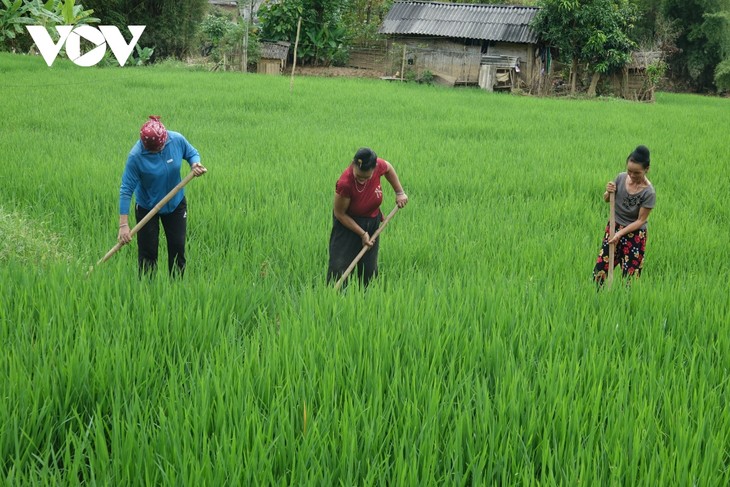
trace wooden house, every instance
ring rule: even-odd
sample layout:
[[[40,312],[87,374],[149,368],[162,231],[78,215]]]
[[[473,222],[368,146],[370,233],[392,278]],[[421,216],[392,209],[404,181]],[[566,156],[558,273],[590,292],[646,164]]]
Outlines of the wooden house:
[[[281,74],[286,65],[290,42],[260,42],[260,58],[257,65],[257,72],[267,74]]]
[[[538,37],[529,25],[539,9],[534,7],[474,4],[459,4],[413,1],[395,2],[384,20],[379,32],[388,36],[396,56],[401,53],[401,70],[397,66],[390,70],[405,71],[430,72],[436,79],[452,84],[478,84],[488,90],[501,88],[532,87],[545,72],[545,58],[541,53]]]
[[[609,81],[611,94],[622,97],[629,100],[653,102],[655,87],[648,72],[649,67],[659,62],[663,59],[663,53],[660,51],[638,51],[632,53],[630,62],[626,64],[622,70],[612,75]]]

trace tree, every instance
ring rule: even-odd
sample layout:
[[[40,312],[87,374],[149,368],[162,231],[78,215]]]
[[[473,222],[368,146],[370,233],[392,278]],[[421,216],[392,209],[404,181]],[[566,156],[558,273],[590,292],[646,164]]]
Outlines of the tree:
[[[588,64],[593,71],[591,84],[588,90],[588,96],[594,96],[596,88],[600,75],[622,69],[631,59],[631,53],[636,47],[636,43],[629,38],[629,31],[637,17],[635,7],[626,0],[605,0],[599,1],[587,2],[579,16],[583,30],[588,36],[580,52],[580,59]]]
[[[722,60],[715,68],[714,77],[716,88],[721,91],[730,91],[730,10],[716,14],[721,31],[719,32],[720,52],[720,56]]]
[[[4,8],[0,10],[0,50],[7,48],[14,49],[17,42],[16,38],[24,33],[24,26],[32,23],[33,19],[27,16],[29,6],[23,4],[22,0],[1,0]]]
[[[663,0],[632,0],[639,13],[639,17],[631,31],[632,39],[641,45],[648,45],[653,44],[657,34],[657,25],[660,21],[662,14],[662,4]]]
[[[534,18],[532,24],[540,39],[558,50],[560,59],[571,61],[571,73],[570,78],[571,94],[575,94],[577,69],[583,36],[578,29],[577,11],[580,6],[579,0],[542,0],[540,5],[541,9]]]
[[[197,44],[199,27],[208,5],[207,0],[159,0],[152,2],[141,2],[137,0],[85,0],[84,4],[94,9],[95,14],[101,19],[101,23],[114,25],[124,32],[127,25],[145,25],[146,28],[140,40],[141,44],[154,47],[155,57],[167,57],[171,56],[181,58],[193,51]]]
[[[225,37],[231,32],[236,30],[237,24],[231,19],[230,15],[225,14],[219,10],[214,10],[203,19],[200,30],[201,40],[201,50],[203,55],[211,55],[216,63],[222,57],[221,46]]]
[[[347,32],[342,21],[342,17],[347,0],[288,0],[280,2],[264,4],[258,13],[261,20],[262,39],[295,43],[298,19],[302,18],[298,55],[305,63],[322,64],[338,63],[343,62],[347,54],[346,48],[349,42]]]
[[[32,45],[32,40],[23,26],[28,25],[39,25],[48,28],[57,25],[78,25],[98,23],[100,19],[92,17],[93,9],[86,9],[82,4],[76,4],[76,0],[48,0],[44,1],[38,0],[1,0],[6,9],[0,10],[0,48],[4,45],[13,49],[18,48],[22,50],[29,49]],[[55,32],[50,32],[51,36],[56,36]]]
[[[393,0],[346,0],[343,17],[344,24],[350,37],[358,42],[366,42],[370,40],[379,38],[377,32],[387,13],[393,4]]]
[[[682,30],[676,44],[680,51],[670,60],[675,76],[688,80],[693,89],[699,91],[705,91],[714,89],[715,73],[723,60],[728,59],[728,18],[730,14],[730,0],[664,0],[663,10],[668,19],[675,19],[680,25]]]
[[[719,91],[730,91],[730,59],[726,59],[718,65],[715,71],[715,83]]]
[[[537,32],[540,38],[559,50],[560,57],[571,62],[571,93],[575,94],[577,72],[579,63],[587,64],[592,75],[592,79],[588,94],[594,95],[600,75],[609,73],[624,66],[630,59],[630,54],[635,45],[628,34],[636,18],[636,7],[627,0],[540,0],[539,5],[541,9],[533,20],[532,26]]]
[[[243,29],[242,42],[242,66],[245,73],[247,71],[247,67],[251,59],[250,53],[254,51],[260,54],[258,48],[259,44],[258,29],[256,26],[258,22],[258,11],[265,0],[237,0],[237,4],[240,16],[241,24]]]

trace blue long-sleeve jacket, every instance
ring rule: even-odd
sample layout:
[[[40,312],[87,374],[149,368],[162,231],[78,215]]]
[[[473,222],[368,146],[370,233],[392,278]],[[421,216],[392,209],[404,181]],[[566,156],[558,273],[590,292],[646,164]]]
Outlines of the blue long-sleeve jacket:
[[[200,156],[197,150],[179,133],[168,130],[168,138],[162,151],[155,153],[148,152],[139,141],[133,147],[128,156],[121,183],[119,205],[120,215],[128,215],[130,207],[132,194],[136,199],[136,204],[146,209],[151,209],[167,195],[181,180],[180,172],[183,158],[191,165],[200,162]],[[185,195],[183,188],[167,203],[163,206],[159,213],[164,214],[171,213],[180,203]]]

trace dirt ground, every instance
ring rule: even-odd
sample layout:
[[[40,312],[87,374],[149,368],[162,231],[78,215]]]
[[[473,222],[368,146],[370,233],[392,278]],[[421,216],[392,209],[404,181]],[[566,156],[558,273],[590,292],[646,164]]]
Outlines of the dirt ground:
[[[295,73],[297,75],[311,76],[334,77],[372,78],[378,78],[384,75],[383,73],[376,71],[364,69],[341,67],[315,67],[309,66],[301,67],[297,66]],[[284,70],[286,74],[291,74],[291,66]]]

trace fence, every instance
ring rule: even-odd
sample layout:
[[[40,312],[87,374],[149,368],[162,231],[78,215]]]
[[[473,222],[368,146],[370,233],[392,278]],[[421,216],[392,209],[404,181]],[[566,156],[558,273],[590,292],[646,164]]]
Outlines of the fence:
[[[350,49],[348,67],[366,69],[379,72],[382,76],[407,79],[420,80],[425,79],[431,76],[436,80],[448,84],[477,84],[479,77],[479,67],[481,59],[481,53],[479,47],[466,47],[461,50],[416,46],[400,43],[384,42],[365,46],[356,46]]]

